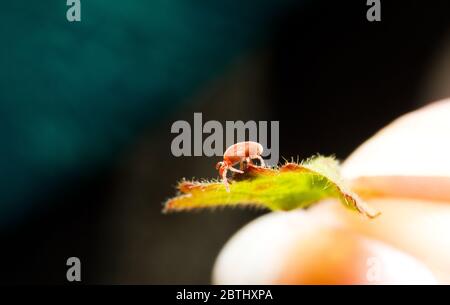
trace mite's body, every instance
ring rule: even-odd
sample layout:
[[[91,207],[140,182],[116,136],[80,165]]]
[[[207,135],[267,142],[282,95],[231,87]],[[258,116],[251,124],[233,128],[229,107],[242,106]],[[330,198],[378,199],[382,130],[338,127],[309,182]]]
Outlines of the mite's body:
[[[261,156],[263,150],[263,146],[256,142],[248,141],[246,142],[240,142],[235,144],[231,146],[224,152],[223,161],[217,163],[216,167],[219,171],[219,173],[226,188],[229,192],[229,186],[227,178],[227,174],[228,170],[239,173],[245,173],[241,170],[245,169],[243,168],[244,161],[248,164],[253,164],[252,161],[253,159],[257,159],[261,162],[261,166],[265,166],[264,162]],[[240,170],[234,169],[236,168],[232,167],[238,163],[240,163]]]

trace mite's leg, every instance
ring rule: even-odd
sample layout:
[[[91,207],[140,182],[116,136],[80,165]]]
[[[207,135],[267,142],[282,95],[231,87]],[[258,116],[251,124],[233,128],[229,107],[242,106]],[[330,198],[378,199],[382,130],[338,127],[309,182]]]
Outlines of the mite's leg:
[[[242,174],[244,173],[244,171],[236,169],[232,167],[227,168],[231,171]]]
[[[255,165],[254,162],[253,162],[251,157],[247,157],[246,156],[245,161],[248,168],[248,165],[253,165],[253,166]]]
[[[250,159],[258,159],[260,161],[260,165],[261,167],[265,167],[265,164],[263,158],[259,155],[253,155],[255,156],[250,156]]]
[[[260,165],[261,167],[265,167],[265,163],[263,159],[259,154],[257,157],[260,161]]]
[[[229,192],[230,191],[229,186],[229,184],[227,178],[227,174],[228,168],[226,168],[223,170],[222,177],[222,181],[225,186],[227,192]]]
[[[241,159],[239,168],[242,172],[245,168],[244,167],[244,161],[242,160]]]

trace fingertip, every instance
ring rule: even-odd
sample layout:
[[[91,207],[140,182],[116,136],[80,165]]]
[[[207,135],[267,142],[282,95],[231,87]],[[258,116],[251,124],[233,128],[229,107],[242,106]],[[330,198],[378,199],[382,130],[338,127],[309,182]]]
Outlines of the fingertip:
[[[294,211],[290,212],[271,213],[254,221],[239,231],[223,248],[216,261],[213,273],[213,282],[217,284],[381,284],[403,284],[412,283],[429,284],[437,282],[431,272],[421,263],[412,257],[382,242],[374,240],[344,228],[337,227],[327,220],[318,215],[303,211]]]

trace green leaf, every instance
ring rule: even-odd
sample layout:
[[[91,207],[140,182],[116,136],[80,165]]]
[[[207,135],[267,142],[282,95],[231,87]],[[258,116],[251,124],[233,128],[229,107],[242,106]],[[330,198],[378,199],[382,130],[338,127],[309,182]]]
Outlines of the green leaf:
[[[339,173],[339,163],[332,157],[317,156],[300,163],[287,162],[282,166],[276,169],[255,166],[250,163],[245,170],[244,174],[234,174],[229,193],[220,181],[203,182],[182,180],[178,185],[179,195],[165,202],[164,212],[187,210],[202,208],[212,208],[220,206],[257,206],[267,208],[271,210],[290,210],[298,208],[306,208],[321,200],[331,198],[337,199],[346,206],[359,212],[371,218],[375,217],[380,213],[367,205],[355,194],[349,190]]]

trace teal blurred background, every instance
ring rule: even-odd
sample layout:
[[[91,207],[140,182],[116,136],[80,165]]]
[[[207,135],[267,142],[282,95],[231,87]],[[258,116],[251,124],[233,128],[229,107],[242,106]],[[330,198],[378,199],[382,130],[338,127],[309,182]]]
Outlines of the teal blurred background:
[[[10,222],[18,221],[32,204],[60,184],[67,183],[70,178],[85,174],[95,167],[103,166],[118,156],[122,148],[134,140],[138,131],[151,126],[176,108],[207,80],[219,73],[241,52],[262,42],[270,25],[292,0],[234,1],[175,1],[155,0],[99,1],[81,1],[81,22],[67,22],[65,1],[30,2],[10,1],[3,3],[0,18],[1,53],[0,58],[0,136],[1,140],[0,163],[0,226]]]

